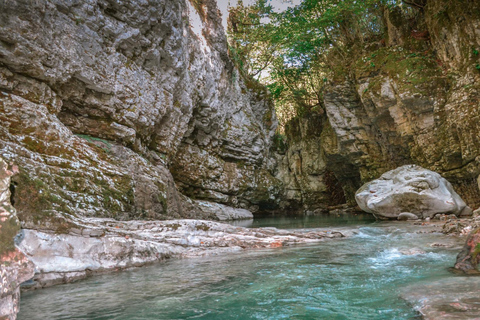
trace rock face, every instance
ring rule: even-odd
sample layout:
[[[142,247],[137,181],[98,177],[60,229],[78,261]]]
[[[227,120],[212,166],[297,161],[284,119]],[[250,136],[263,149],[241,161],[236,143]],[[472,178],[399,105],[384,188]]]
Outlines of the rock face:
[[[309,212],[318,213],[325,211],[329,205],[331,206],[345,203],[345,197],[342,187],[329,167],[322,143],[322,130],[326,124],[326,119],[319,114],[309,115],[309,118],[294,119],[287,124],[286,129],[286,134],[288,138],[288,143],[286,146],[283,140],[276,140],[278,155],[276,177],[284,183],[283,196],[281,205],[285,208],[296,210],[303,207],[303,209]]]
[[[479,3],[475,1],[453,1],[441,0],[428,2],[418,21],[419,25],[412,29],[411,22],[399,12],[387,12],[388,38],[385,45],[380,45],[348,65],[347,76],[332,74],[324,94],[322,110],[304,114],[290,121],[285,130],[286,146],[281,151],[284,164],[279,167],[278,177],[284,181],[287,188],[284,197],[288,199],[301,199],[310,194],[320,202],[333,205],[338,197],[329,198],[327,190],[329,185],[335,185],[343,190],[345,203],[355,206],[354,193],[365,183],[379,177],[386,172],[407,164],[415,164],[438,173],[452,183],[453,187],[472,209],[480,207],[480,193],[477,181],[480,171],[480,85],[480,74],[477,69],[479,65],[480,35]],[[412,37],[415,28],[431,36],[431,41]],[[311,210],[310,200],[305,200],[304,210]]]
[[[252,213],[277,206],[281,183],[272,176],[273,162],[269,160],[270,145],[276,126],[274,107],[265,89],[243,79],[230,61],[226,38],[215,0],[93,1],[21,0],[12,2],[0,2],[0,155],[9,162],[13,161],[20,167],[11,184],[2,180],[3,186],[12,189],[12,200],[24,229],[22,247],[37,265],[41,286],[84,276],[94,271],[135,266],[186,253],[189,247],[228,247],[268,246],[278,240],[280,244],[295,242],[295,237],[262,233],[256,238],[253,232],[216,226],[198,222],[158,223],[148,224],[144,220],[162,220],[183,218],[222,220],[252,218]],[[17,285],[32,275],[21,252],[14,251],[12,239],[19,228],[15,217],[2,224],[0,243],[4,260],[10,263],[8,267],[2,264],[2,286],[0,312],[14,314],[18,296]],[[143,221],[130,224],[115,223],[128,220]],[[12,213],[12,206],[5,206],[8,214]],[[11,196],[2,193],[2,202]]]
[[[9,167],[5,161],[0,156],[0,319],[11,320],[16,319],[16,315],[18,311],[20,293],[19,284],[33,277],[34,269],[33,265],[22,252],[15,248],[14,237],[20,229],[19,221],[16,216],[16,212],[10,202],[10,177],[19,170],[14,166]]]
[[[211,211],[191,199],[214,202],[254,212],[276,205],[281,183],[272,176],[268,153],[276,122],[273,106],[264,88],[245,84],[229,59],[226,39],[215,0],[149,1],[77,1],[70,3],[55,0],[0,2],[0,154],[9,161],[15,160],[21,173],[14,178],[15,192],[13,198],[24,227],[65,233],[75,225],[73,217],[107,217],[121,220],[138,219],[197,218],[218,219],[218,210]],[[247,214],[231,211],[220,218],[233,218]]]
[[[407,212],[415,214],[420,218],[432,218],[434,215],[444,213],[452,213],[458,215],[465,211],[471,211],[465,203],[453,189],[450,183],[439,175],[439,174],[414,165],[406,165],[383,174],[379,179],[371,181],[360,188],[355,195],[356,200],[360,208],[365,211],[374,214],[376,217],[393,219],[399,218],[401,214]]]

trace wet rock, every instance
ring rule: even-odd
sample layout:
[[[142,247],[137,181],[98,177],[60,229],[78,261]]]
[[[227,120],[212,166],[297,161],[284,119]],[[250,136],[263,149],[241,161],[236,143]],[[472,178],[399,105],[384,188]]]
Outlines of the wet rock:
[[[454,268],[468,274],[479,274],[478,265],[480,261],[480,227],[469,234],[467,238],[466,242],[462,250],[458,255]],[[468,229],[471,230],[471,227]]]
[[[416,215],[420,218],[430,218],[440,213],[452,213],[458,215],[465,209],[466,204],[453,189],[450,183],[438,174],[415,165],[406,165],[385,173],[378,179],[365,184],[356,193],[355,198],[360,208],[365,211],[374,214],[376,217],[392,219],[397,218],[403,212],[410,212]]]
[[[460,233],[460,232],[465,225],[459,221],[449,221],[445,223],[442,228],[443,233],[448,234],[456,233]]]
[[[433,243],[429,246],[433,247],[440,248],[444,247],[442,248],[445,248],[451,247],[451,245],[443,243]]]
[[[405,249],[399,250],[400,253],[404,255],[418,255],[427,253],[423,250],[418,248],[413,248],[409,249]]]
[[[478,302],[478,291],[480,287],[480,280],[478,277],[452,276],[435,281],[421,282],[401,289],[401,297],[407,301],[422,315],[422,319],[429,320],[436,320],[440,319],[451,320],[464,320],[477,319],[480,312],[480,308]]]

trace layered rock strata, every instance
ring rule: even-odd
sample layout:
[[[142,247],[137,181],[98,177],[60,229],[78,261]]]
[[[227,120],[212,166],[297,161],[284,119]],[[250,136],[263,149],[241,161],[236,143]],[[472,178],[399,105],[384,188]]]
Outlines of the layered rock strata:
[[[269,147],[276,125],[274,109],[264,89],[245,85],[229,58],[226,39],[215,1],[114,1],[108,0],[67,2],[54,0],[0,2],[0,154],[9,161],[14,160],[20,168],[20,174],[14,178],[15,192],[13,198],[24,227],[65,233],[75,225],[73,217],[107,217],[121,220],[183,218],[222,219],[251,216],[243,211],[239,213],[213,203],[217,203],[254,212],[276,204],[281,183],[270,175]]]
[[[190,220],[152,221],[131,221],[123,222],[111,219],[89,218],[78,222],[78,229],[71,229],[71,234],[58,234],[24,230],[21,247],[35,264],[38,271],[34,279],[29,285],[36,288],[74,281],[95,273],[119,270],[125,268],[136,267],[174,257],[188,257],[237,251],[248,248],[273,248],[302,243],[311,243],[346,236],[349,232],[321,231],[313,231],[301,230],[294,232],[272,228],[248,229],[210,221]]]
[[[18,165],[19,173],[6,186],[12,190],[11,198],[24,230],[21,246],[37,265],[37,281],[42,286],[85,276],[91,272],[136,266],[206,248],[252,246],[266,247],[278,240],[278,245],[310,239],[306,235],[291,236],[274,233],[232,229],[196,221],[147,224],[144,220],[163,220],[185,218],[220,220],[252,218],[252,213],[277,205],[281,183],[270,174],[274,164],[269,159],[269,149],[276,124],[274,109],[265,88],[246,84],[230,60],[226,38],[215,0],[94,1],[21,0],[0,3],[0,156]],[[3,287],[1,311],[15,313],[18,284],[31,276],[31,265],[15,250],[4,258],[17,261],[1,271],[8,287]],[[11,246],[11,239],[18,229],[10,231],[2,226],[0,244]],[[128,225],[117,221],[135,221]]]

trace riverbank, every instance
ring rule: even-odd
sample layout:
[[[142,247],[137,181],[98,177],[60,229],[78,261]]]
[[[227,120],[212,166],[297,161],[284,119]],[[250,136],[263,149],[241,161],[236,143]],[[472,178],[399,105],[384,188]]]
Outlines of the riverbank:
[[[288,246],[300,243],[312,243],[334,238],[349,236],[350,232],[320,230],[302,231],[282,230],[274,228],[249,229],[210,221],[196,220],[179,220],[147,222],[143,221],[122,222],[111,219],[83,218],[81,228],[74,229],[70,234],[56,234],[24,229],[22,233],[23,240],[18,246],[36,266],[36,274],[32,281],[24,285],[24,288],[36,289],[83,279],[93,274],[109,272],[141,266],[171,258],[177,258],[218,254],[239,251],[250,248],[272,248]]]
[[[73,228],[70,234],[59,234],[23,229],[20,235],[21,242],[18,246],[36,266],[36,272],[34,278],[21,286],[24,291],[77,281],[93,275],[140,267],[172,258],[179,258],[236,253],[246,249],[274,248],[319,242],[328,239],[348,237],[354,235],[356,231],[345,226],[359,224],[369,224],[373,222],[364,216],[350,215],[336,216],[330,215],[326,217],[287,217],[271,219],[245,220],[234,221],[227,223],[199,220],[177,220],[148,222],[142,221],[132,221],[124,222],[111,219],[87,218],[77,221],[78,228]],[[442,233],[455,236],[466,236],[479,222],[475,219],[459,219],[452,216],[442,216],[437,219],[427,220],[390,222],[393,227],[419,226],[418,233]],[[319,222],[323,228],[318,228]],[[267,227],[273,224],[277,227]]]

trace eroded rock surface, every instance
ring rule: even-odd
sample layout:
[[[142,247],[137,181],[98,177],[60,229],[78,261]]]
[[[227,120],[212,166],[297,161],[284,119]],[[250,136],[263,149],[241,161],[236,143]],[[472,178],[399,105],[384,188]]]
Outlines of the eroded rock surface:
[[[194,201],[195,206],[198,210],[203,212],[208,215],[215,215],[216,218],[221,221],[230,220],[236,220],[253,219],[253,213],[245,209],[234,208],[224,205],[218,203],[196,200],[198,201]]]
[[[214,0],[138,2],[101,0],[70,3],[54,0],[0,2],[0,154],[9,161],[15,160],[21,171],[15,179],[15,204],[24,227],[65,232],[73,226],[71,216],[106,217],[122,220],[184,218],[219,219],[217,214],[197,207],[189,198],[214,202],[254,212],[276,204],[281,183],[272,176],[268,153],[276,122],[273,106],[264,87],[246,85],[231,62],[221,19]],[[221,218],[233,218],[243,215],[230,213]]]
[[[464,211],[469,211],[465,203],[453,189],[450,183],[438,174],[415,165],[406,165],[383,174],[380,178],[370,182],[361,187],[356,194],[356,200],[360,208],[365,211],[373,214],[377,217],[382,218],[396,219],[403,213],[407,212],[415,214],[420,218],[431,218],[437,214],[448,213],[459,215]]]
[[[79,229],[72,229],[70,234],[57,234],[28,230],[24,230],[24,240],[20,246],[37,266],[37,273],[31,286],[41,287],[68,282],[83,278],[93,273],[140,266],[173,257],[185,257],[238,251],[247,248],[272,248],[301,243],[310,243],[332,238],[344,237],[347,233],[320,231],[290,231],[271,228],[248,229],[210,221],[192,220],[179,220],[148,222],[142,221],[121,222],[111,219],[90,218],[78,221]]]
[[[480,261],[480,229],[476,229],[471,231],[466,240],[466,242],[460,253],[458,254],[457,259],[454,268],[468,274],[479,274],[478,265]]]
[[[14,238],[20,228],[20,225],[16,215],[16,212],[10,202],[10,179],[13,174],[18,172],[18,168],[13,165],[8,165],[0,156],[0,319],[11,320],[16,319],[16,315],[19,307],[20,289],[19,287],[21,283],[33,277],[33,265],[24,254],[15,247]]]

